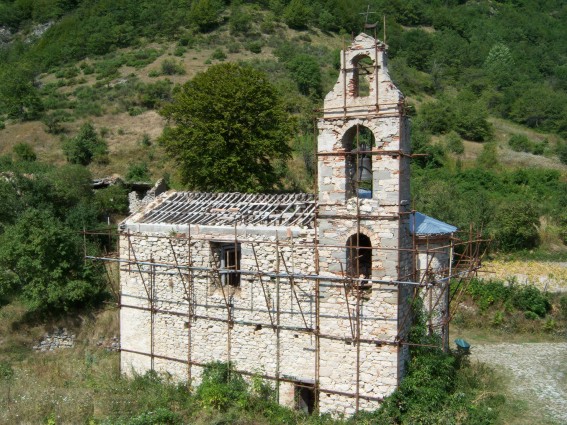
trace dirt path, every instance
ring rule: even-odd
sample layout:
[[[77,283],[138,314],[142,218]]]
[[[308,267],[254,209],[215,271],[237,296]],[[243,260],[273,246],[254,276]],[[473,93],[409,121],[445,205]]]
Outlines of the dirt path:
[[[510,377],[509,387],[512,394],[522,400],[526,401],[531,408],[539,410],[541,415],[562,424],[567,423],[567,343],[526,343],[522,344],[500,343],[496,344],[477,345],[472,347],[472,359],[483,362],[502,370]]]

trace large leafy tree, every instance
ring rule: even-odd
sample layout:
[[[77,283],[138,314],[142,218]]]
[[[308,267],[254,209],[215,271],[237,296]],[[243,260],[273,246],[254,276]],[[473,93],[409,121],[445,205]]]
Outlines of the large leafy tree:
[[[78,234],[58,221],[50,212],[31,209],[27,209],[14,225],[7,227],[0,237],[0,296],[19,295],[26,301],[32,310],[61,310],[96,302],[102,294],[104,288],[102,280],[91,266],[84,263],[80,238]]]
[[[284,161],[290,156],[288,143],[290,126],[290,118],[283,106],[279,95],[264,73],[245,66],[228,63],[213,66],[185,84],[177,94],[173,102],[161,111],[170,123],[160,139],[167,151],[178,162],[182,179],[192,190],[256,192],[273,190],[278,187],[279,177],[274,163]]]

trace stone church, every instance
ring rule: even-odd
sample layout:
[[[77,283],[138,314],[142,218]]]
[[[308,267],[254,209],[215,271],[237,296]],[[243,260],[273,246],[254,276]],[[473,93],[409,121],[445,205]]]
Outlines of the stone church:
[[[120,293],[121,369],[124,374],[157,370],[197,386],[204,366],[213,361],[231,362],[236,370],[246,376],[260,376],[272,385],[279,403],[306,410],[349,415],[359,410],[373,410],[399,385],[409,353],[407,337],[412,318],[410,302],[419,288],[431,285],[447,266],[450,253],[445,243],[456,228],[410,210],[410,136],[403,96],[389,77],[385,44],[363,33],[341,52],[341,71],[333,90],[326,96],[318,127],[317,161],[318,193],[264,194],[165,192],[120,224]],[[434,302],[438,318],[446,315],[446,290],[442,302]],[[427,240],[427,251],[419,251],[423,241]]]

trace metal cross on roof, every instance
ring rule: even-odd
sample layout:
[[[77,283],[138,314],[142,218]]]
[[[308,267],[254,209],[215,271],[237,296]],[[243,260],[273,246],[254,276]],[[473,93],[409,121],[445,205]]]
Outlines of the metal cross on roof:
[[[358,14],[365,15],[365,20],[364,29],[372,29],[376,27],[378,22],[376,22],[372,24],[368,24],[368,18],[370,14],[376,14],[377,12],[370,11],[370,5],[367,6],[367,11]]]

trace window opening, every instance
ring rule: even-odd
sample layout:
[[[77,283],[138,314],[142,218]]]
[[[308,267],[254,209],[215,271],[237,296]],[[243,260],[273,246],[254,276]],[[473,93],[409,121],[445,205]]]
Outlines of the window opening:
[[[241,255],[240,244],[224,244],[216,246],[217,254],[220,259],[220,266],[219,271],[221,278],[221,283],[224,285],[229,285],[235,287],[240,286],[240,265]]]
[[[354,278],[360,278],[369,279],[371,278],[372,258],[372,249],[370,238],[363,234],[358,233],[358,234],[351,235],[347,241],[347,275]]]
[[[363,56],[353,62],[354,67],[353,74],[354,79],[353,83],[354,89],[354,97],[366,97],[370,95],[370,76],[373,75],[374,69],[374,62],[369,56]]]

